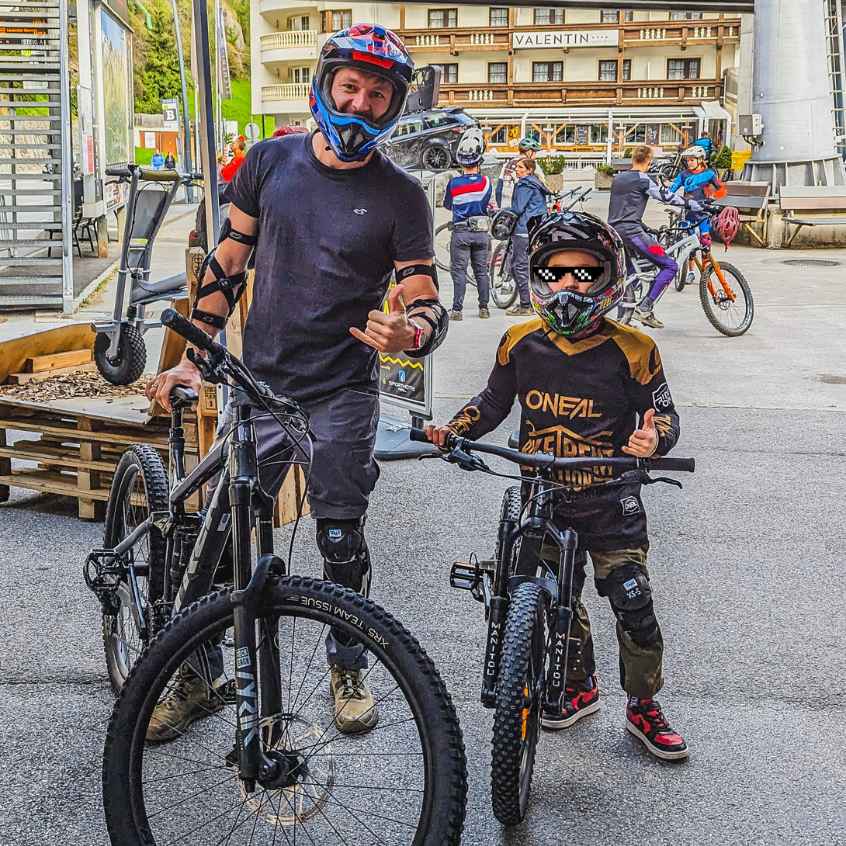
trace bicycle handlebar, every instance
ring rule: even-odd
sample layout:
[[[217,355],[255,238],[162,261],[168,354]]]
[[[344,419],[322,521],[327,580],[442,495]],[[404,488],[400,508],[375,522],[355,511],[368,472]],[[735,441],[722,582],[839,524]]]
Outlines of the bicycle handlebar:
[[[622,470],[643,469],[684,472],[694,472],[696,459],[659,457],[646,459],[623,457],[595,457],[557,458],[547,454],[531,454],[508,448],[455,436],[448,438],[448,449],[458,449],[468,452],[478,452],[494,455],[519,464],[537,468],[570,469],[609,466]],[[424,430],[412,427],[409,438],[413,441],[431,443]]]
[[[137,172],[139,180],[159,182],[177,182],[186,183],[204,179],[202,173],[196,172],[182,174],[175,170],[156,170],[132,163],[126,166],[106,168],[105,175],[111,177],[117,177],[120,181],[129,180],[133,177],[133,173]]]
[[[225,348],[215,342],[202,330],[185,318],[174,309],[168,308],[163,311],[160,319],[162,324],[199,348],[211,354],[216,355],[226,353]]]

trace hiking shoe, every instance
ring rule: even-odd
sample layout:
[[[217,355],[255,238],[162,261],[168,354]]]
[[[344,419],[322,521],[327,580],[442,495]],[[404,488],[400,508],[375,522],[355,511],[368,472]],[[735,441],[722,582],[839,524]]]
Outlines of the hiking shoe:
[[[450,321],[456,322],[462,320],[463,318],[462,312],[458,310],[452,310],[449,315]]]
[[[157,704],[150,719],[146,734],[146,741],[150,743],[162,743],[172,741],[184,733],[193,722],[210,716],[221,710],[225,703],[223,697],[212,690],[207,682],[189,670],[180,673],[172,688]]]
[[[559,730],[570,726],[583,717],[596,712],[600,709],[599,692],[595,675],[591,679],[592,688],[588,690],[583,686],[575,687],[567,686],[563,697],[562,697],[560,710],[554,712],[544,711],[541,717],[541,723],[544,728],[552,730]]]
[[[372,695],[361,676],[361,671],[332,666],[330,685],[334,701],[335,725],[340,732],[349,734],[364,733],[374,728],[378,721],[378,712]]]
[[[653,755],[664,760],[679,760],[687,758],[689,753],[683,737],[672,729],[664,716],[659,703],[653,699],[639,699],[635,705],[631,700],[626,711],[626,729],[640,740]]]
[[[518,304],[507,310],[506,314],[510,316],[529,316],[535,314],[531,306],[524,306]]]
[[[490,319],[490,314],[489,310],[487,306],[480,306],[478,315],[480,319]]]
[[[664,328],[664,323],[657,318],[651,310],[647,311],[641,310],[641,307],[636,307],[633,314],[634,318],[641,322],[644,325],[653,328]]]

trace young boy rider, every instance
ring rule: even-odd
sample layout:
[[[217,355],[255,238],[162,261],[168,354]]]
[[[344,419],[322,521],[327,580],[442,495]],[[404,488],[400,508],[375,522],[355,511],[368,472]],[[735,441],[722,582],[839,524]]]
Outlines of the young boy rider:
[[[656,185],[647,174],[653,158],[652,149],[646,145],[640,145],[634,149],[631,170],[617,174],[612,184],[608,216],[608,222],[622,238],[628,252],[657,266],[658,270],[648,291],[636,308],[633,316],[645,325],[654,328],[663,328],[664,324],[654,314],[654,306],[678,271],[678,266],[674,259],[666,254],[665,250],[644,228],[643,217],[649,198],[675,206],[701,209],[698,203],[686,204],[683,199]]]
[[[675,194],[680,188],[684,188],[684,196],[688,201],[692,200],[701,205],[708,199],[725,196],[726,191],[715,170],[706,164],[707,154],[704,148],[695,145],[685,150],[682,155],[686,166],[676,177],[670,186],[669,191]],[[687,221],[699,229],[701,243],[708,250],[712,244],[710,219],[700,211],[691,209],[686,216]]]
[[[476,439],[495,429],[508,415],[516,396],[521,404],[520,449],[527,452],[552,452],[558,456],[664,456],[679,439],[679,423],[657,348],[650,337],[604,317],[621,299],[625,277],[625,253],[622,240],[610,226],[590,214],[562,213],[544,219],[530,236],[531,301],[537,317],[509,328],[501,340],[487,387],[462,408],[445,427],[428,426],[429,439],[442,447],[449,433]],[[658,758],[673,760],[687,757],[688,749],[681,735],[671,728],[654,696],[662,686],[663,639],[653,608],[652,590],[646,564],[649,545],[645,512],[638,484],[600,487],[597,483],[611,478],[610,467],[592,472],[581,470],[564,471],[557,479],[573,492],[555,505],[560,516],[579,533],[581,548],[573,586],[575,610],[571,625],[566,689],[558,708],[541,716],[544,727],[561,730],[598,709],[600,705],[589,618],[580,598],[585,579],[585,551],[590,553],[598,594],[608,597],[616,618],[622,688],[627,692],[626,728]]]

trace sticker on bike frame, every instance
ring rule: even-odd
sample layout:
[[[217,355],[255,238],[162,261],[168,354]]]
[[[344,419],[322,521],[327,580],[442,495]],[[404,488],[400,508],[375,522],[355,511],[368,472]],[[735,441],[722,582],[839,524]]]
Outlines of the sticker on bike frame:
[[[236,669],[243,669],[251,666],[250,652],[248,647],[241,647],[237,649],[236,658]]]

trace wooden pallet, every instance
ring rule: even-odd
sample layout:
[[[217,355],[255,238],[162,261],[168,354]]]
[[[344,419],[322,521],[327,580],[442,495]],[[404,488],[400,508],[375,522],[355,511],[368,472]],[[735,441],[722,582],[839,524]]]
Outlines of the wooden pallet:
[[[157,448],[166,464],[168,459],[167,426],[158,421],[146,422],[147,401],[143,396],[112,399],[72,399],[35,403],[0,397],[0,501],[6,501],[11,486],[77,498],[80,518],[90,520],[103,519],[113,474],[123,452],[132,444],[147,443]],[[190,468],[197,463],[196,423],[186,425],[186,462]],[[12,458],[26,465],[11,467]],[[32,438],[22,434],[30,432],[38,437]]]

